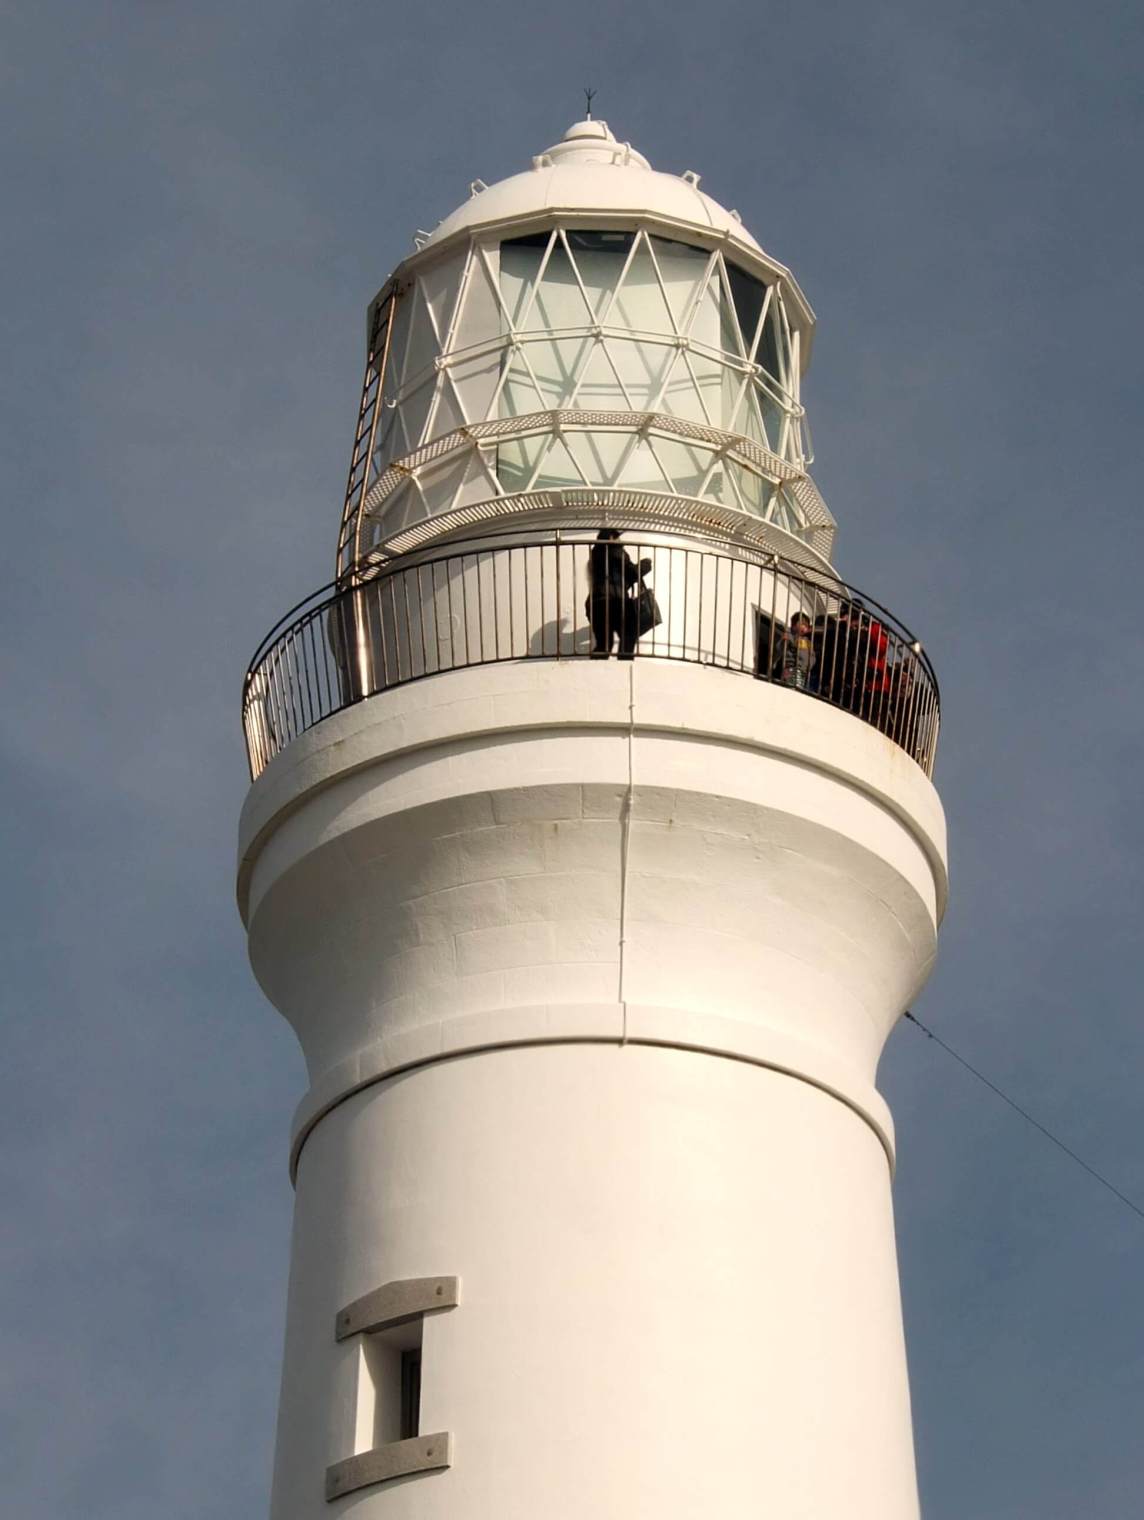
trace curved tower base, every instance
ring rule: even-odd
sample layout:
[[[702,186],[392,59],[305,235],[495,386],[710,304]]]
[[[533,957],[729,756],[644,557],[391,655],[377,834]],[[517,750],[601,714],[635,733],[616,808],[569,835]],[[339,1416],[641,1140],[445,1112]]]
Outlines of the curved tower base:
[[[943,821],[935,792],[916,765],[877,730],[804,695],[703,668],[642,661],[503,665],[437,676],[342,712],[292,744],[253,787],[244,815],[240,893],[258,979],[301,1038],[313,1084],[296,1122],[297,1208],[273,1520],[317,1520],[341,1505],[364,1517],[693,1520],[698,1515],[910,1520],[918,1514],[890,1201],[891,1121],[872,1084],[884,1038],[929,971],[945,886]],[[421,1390],[411,1432],[410,1381],[417,1366]]]

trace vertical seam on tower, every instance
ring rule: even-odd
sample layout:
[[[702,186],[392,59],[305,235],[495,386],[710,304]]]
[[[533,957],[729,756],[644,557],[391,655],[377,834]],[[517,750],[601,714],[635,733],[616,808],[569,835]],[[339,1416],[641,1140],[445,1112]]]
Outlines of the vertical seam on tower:
[[[621,813],[620,854],[619,994],[622,1021],[620,1045],[626,1045],[628,1036],[628,1010],[625,979],[626,967],[627,909],[628,875],[631,825],[634,793],[634,735],[635,725],[634,702],[634,660],[628,665],[629,683],[629,718],[627,743],[628,782]]]

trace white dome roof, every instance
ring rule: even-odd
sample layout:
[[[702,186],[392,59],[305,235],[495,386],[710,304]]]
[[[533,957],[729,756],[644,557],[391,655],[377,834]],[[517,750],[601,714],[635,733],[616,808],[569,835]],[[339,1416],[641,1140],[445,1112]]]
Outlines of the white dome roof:
[[[625,143],[618,142],[603,121],[589,119],[573,124],[561,141],[533,159],[533,168],[486,187],[475,181],[473,196],[439,224],[422,246],[429,247],[464,229],[560,210],[644,214],[713,231],[758,254],[763,250],[736,216],[698,189],[698,175],[681,176],[654,171],[644,156]]]

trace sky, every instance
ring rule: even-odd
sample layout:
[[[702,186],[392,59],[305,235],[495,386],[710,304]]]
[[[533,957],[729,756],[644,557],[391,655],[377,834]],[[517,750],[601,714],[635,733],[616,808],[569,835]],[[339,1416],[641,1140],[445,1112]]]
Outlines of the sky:
[[[595,112],[663,169],[694,171],[798,277],[820,320],[805,392],[817,453],[815,477],[839,523],[835,562],[921,635],[942,681],[943,733],[935,778],[949,816],[953,889],[937,969],[915,1012],[1130,1196],[1144,1205],[1141,753],[1140,466],[1142,10],[1134,3],[754,3],[366,4],[359,0],[117,0],[0,4],[0,160],[3,170],[0,414],[9,551],[0,614],[5,1054],[0,1082],[0,1451],[8,1512],[25,1520],[186,1520],[266,1512],[289,1249],[288,1123],[306,1083],[293,1037],[253,984],[232,892],[237,816],[248,782],[239,721],[240,680],[256,643],[286,609],[329,578],[363,363],[365,305],[422,228],[559,138],[596,87]],[[893,1034],[879,1076],[899,1128],[896,1210],[923,1510],[928,1520],[1120,1520],[1138,1512],[1144,1476],[1144,1224],[907,1024]]]

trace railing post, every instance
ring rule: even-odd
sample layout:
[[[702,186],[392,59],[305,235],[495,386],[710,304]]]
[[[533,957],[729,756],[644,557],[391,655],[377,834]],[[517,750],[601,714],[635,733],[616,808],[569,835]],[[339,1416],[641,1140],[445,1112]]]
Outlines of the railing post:
[[[364,698],[372,693],[372,649],[364,613],[362,589],[355,575],[351,584],[350,594],[354,629],[354,658],[358,698]]]

